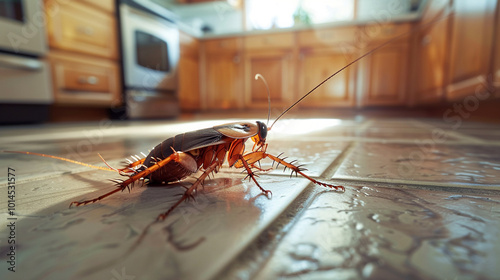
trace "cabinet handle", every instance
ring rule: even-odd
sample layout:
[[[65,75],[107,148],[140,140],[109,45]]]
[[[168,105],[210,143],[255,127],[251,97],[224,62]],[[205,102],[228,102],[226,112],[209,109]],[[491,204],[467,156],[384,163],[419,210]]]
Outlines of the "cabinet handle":
[[[98,78],[94,76],[90,76],[86,77],[84,76],[82,76],[78,78],[78,82],[81,84],[83,84],[96,85],[99,81],[99,79]]]

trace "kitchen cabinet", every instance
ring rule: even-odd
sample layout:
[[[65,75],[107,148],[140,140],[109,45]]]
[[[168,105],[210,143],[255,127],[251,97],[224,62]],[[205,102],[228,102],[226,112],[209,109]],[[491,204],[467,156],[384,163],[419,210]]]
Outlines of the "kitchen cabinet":
[[[255,75],[260,74],[265,78],[268,84],[271,98],[271,106],[289,106],[293,100],[294,96],[294,70],[295,68],[293,47],[295,42],[293,33],[281,33],[277,34],[255,35],[244,38],[245,56],[244,62],[245,68],[244,74],[245,84],[245,106],[249,108],[268,108],[268,93],[263,81],[255,81]]]
[[[449,19],[445,18],[437,21],[419,31],[416,37],[415,52],[416,58],[412,63],[415,70],[413,88],[414,88],[412,101],[412,105],[435,104],[439,104],[444,99],[445,81],[445,74],[446,58],[448,54],[449,43],[448,31],[449,23]]]
[[[47,27],[49,39],[49,46],[52,48],[97,56],[112,59],[118,59],[117,36],[117,26],[116,19],[111,15],[93,7],[77,1],[64,1],[46,0],[46,9],[50,11],[56,11],[47,18]]]
[[[198,40],[180,31],[180,44],[179,75],[179,87],[178,92],[181,109],[185,111],[201,110],[200,89],[199,57],[200,58],[199,52],[200,44]]]
[[[397,39],[378,49],[370,55],[359,61],[358,82],[358,106],[381,106],[404,105],[407,99],[407,93],[409,57],[409,48],[411,24],[387,24],[385,25],[368,25],[361,28],[362,44],[364,47],[363,54],[378,47],[399,35],[404,34],[409,34]]]
[[[242,49],[242,42],[241,38],[225,38],[223,39],[215,39],[207,40],[202,43],[203,52],[202,65],[202,75],[201,80],[203,81],[202,88],[202,109],[220,109],[243,108],[243,89],[243,68],[241,55]]]
[[[51,65],[53,80],[53,89],[56,105],[75,105],[93,107],[111,107],[120,106],[122,102],[118,47],[117,23],[115,16],[115,1],[111,0],[98,1],[94,0],[75,1],[71,0],[65,1],[45,0],[45,8],[47,12],[47,29],[50,49],[48,57]]]
[[[488,78],[491,60],[493,37],[494,17],[496,0],[455,0],[453,4],[454,13],[451,19],[451,24],[450,59],[446,92],[446,96],[448,100],[459,100],[475,92],[477,87],[483,87]]]
[[[297,34],[298,44],[300,48],[299,52],[299,60],[297,72],[298,82],[298,97],[300,97],[308,92],[315,87],[326,78],[346,65],[359,55],[355,45],[358,40],[358,29],[355,27],[336,28],[302,31]],[[355,91],[356,71],[357,65],[352,65],[336,75],[320,87],[316,89],[314,93],[309,96],[300,103],[299,107],[353,107],[355,104]]]
[[[118,106],[121,102],[121,87],[119,81],[119,69],[117,64],[109,61],[96,58],[92,58],[77,54],[71,54],[55,51],[49,53],[49,61],[52,69],[53,77],[53,83],[55,99],[58,104],[69,105],[87,105],[107,107]]]

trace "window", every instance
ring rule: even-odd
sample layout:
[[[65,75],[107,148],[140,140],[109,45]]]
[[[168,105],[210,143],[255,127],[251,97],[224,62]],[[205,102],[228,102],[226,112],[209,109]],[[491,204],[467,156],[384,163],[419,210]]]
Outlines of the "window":
[[[247,26],[252,29],[288,28],[297,25],[319,24],[339,21],[354,20],[355,0],[247,0]]]

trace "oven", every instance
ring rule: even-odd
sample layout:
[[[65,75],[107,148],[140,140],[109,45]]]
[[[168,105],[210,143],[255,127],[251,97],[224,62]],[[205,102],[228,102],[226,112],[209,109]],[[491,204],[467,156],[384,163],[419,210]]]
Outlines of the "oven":
[[[179,106],[177,93],[178,85],[178,63],[180,55],[179,31],[169,11],[149,1],[137,0],[121,0],[119,10],[121,36],[123,81],[127,116],[131,118],[168,118],[177,116],[179,112]]]
[[[42,0],[1,0],[0,5],[0,124],[42,122],[48,119],[49,106],[53,101],[49,64],[43,59],[47,52],[45,25],[45,13]]]

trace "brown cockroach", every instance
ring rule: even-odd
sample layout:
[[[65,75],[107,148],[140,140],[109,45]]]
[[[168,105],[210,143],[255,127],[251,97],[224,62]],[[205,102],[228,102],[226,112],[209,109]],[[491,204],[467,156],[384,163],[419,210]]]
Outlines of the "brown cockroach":
[[[163,220],[180,204],[185,200],[191,199],[198,188],[211,173],[217,173],[227,157],[229,167],[244,168],[248,175],[266,196],[273,193],[260,186],[252,169],[263,170],[255,164],[265,158],[269,158],[278,164],[290,169],[293,173],[300,174],[315,184],[344,192],[344,186],[338,186],[318,181],[306,175],[302,167],[286,161],[281,157],[267,153],[266,135],[269,129],[263,122],[256,121],[256,123],[246,122],[240,122],[230,123],[194,131],[183,133],[167,139],[153,148],[145,158],[139,159],[120,169],[113,168],[105,162],[108,168],[91,165],[55,156],[30,152],[10,151],[4,152],[29,154],[58,159],[99,169],[115,171],[124,176],[129,177],[125,180],[112,180],[117,184],[117,188],[96,198],[79,202],[74,200],[69,206],[78,206],[99,201],[113,194],[131,187],[136,182],[141,181],[149,183],[170,183],[179,181],[200,170],[204,171],[200,177],[187,189],[179,200],[165,212],[157,216],[157,221]],[[244,153],[245,143],[250,137],[254,142],[252,152]]]

